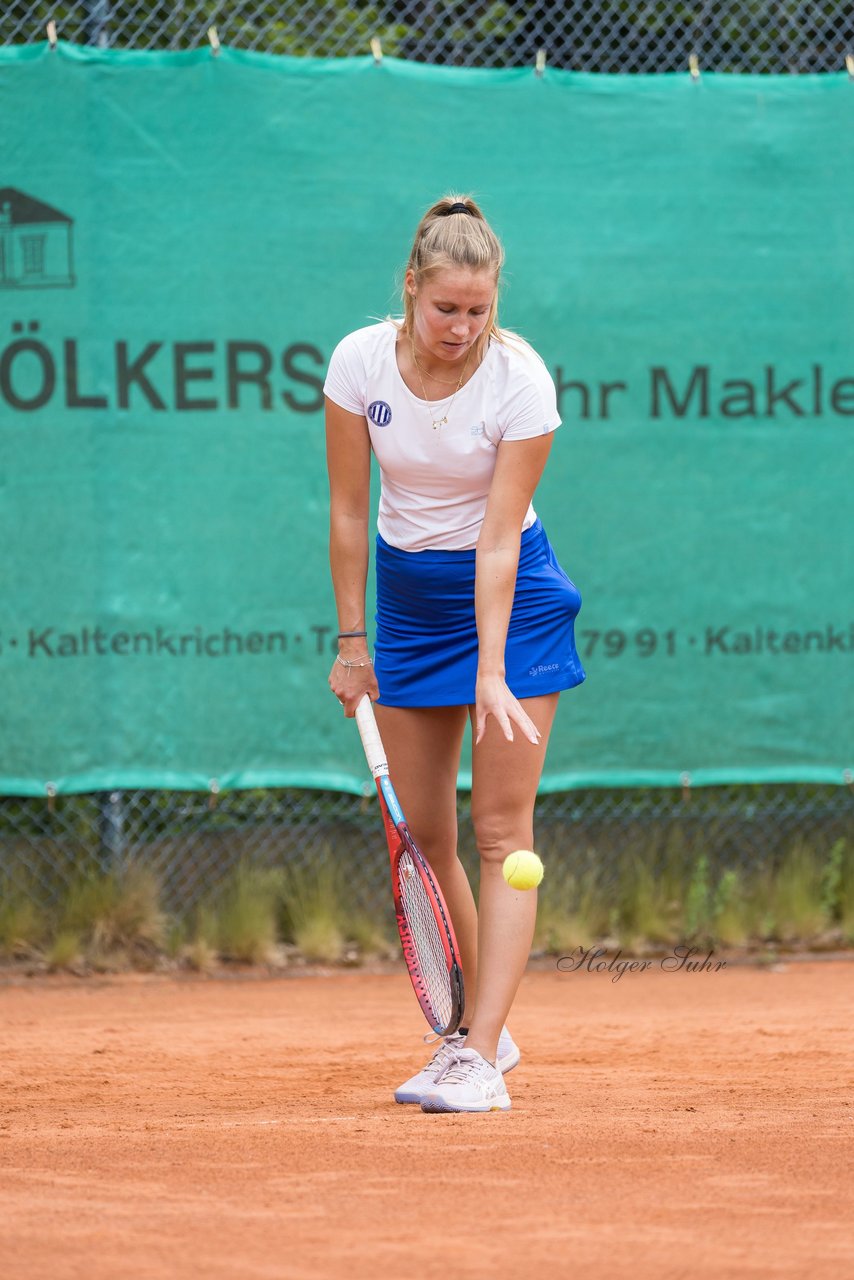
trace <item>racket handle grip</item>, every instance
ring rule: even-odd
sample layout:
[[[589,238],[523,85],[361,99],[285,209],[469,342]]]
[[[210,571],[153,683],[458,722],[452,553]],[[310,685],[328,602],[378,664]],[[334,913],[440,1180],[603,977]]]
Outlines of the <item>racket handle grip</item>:
[[[366,693],[356,707],[355,717],[368,763],[374,778],[388,774],[388,764],[376,721],[370,697]]]

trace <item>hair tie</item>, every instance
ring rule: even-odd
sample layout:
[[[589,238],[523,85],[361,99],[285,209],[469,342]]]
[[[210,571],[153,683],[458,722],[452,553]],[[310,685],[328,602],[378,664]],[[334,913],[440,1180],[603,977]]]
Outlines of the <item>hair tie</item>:
[[[448,216],[461,213],[466,214],[470,216],[474,216],[470,208],[465,204],[461,202],[456,202],[444,212],[442,216]]]

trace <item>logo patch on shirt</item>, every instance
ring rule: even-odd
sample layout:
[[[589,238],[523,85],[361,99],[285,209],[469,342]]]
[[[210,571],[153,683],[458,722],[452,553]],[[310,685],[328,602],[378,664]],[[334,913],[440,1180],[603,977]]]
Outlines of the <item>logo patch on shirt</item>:
[[[470,429],[470,437],[477,437],[482,436],[485,432],[485,422],[482,421],[471,426]]]
[[[368,407],[368,416],[373,424],[379,427],[385,427],[390,424],[392,417],[392,412],[390,406],[385,402],[380,399],[371,403]]]

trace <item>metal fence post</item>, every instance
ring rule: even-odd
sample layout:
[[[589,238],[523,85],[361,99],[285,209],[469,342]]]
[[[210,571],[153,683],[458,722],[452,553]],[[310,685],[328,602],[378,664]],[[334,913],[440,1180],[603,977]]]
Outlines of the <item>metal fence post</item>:
[[[115,870],[125,853],[125,824],[126,810],[124,794],[120,791],[98,793],[99,829],[99,859],[103,870]]]
[[[84,22],[85,42],[89,45],[105,48],[109,45],[109,30],[110,8],[108,0],[85,0],[84,6],[85,16]]]

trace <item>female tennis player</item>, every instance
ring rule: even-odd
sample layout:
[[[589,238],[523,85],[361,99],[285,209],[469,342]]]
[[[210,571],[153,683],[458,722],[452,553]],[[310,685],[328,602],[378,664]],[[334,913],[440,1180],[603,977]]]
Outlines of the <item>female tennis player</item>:
[[[428,1065],[395,1091],[395,1099],[431,1110],[484,1112],[511,1107],[504,1076],[521,1057],[505,1024],[529,955],[536,915],[536,891],[515,891],[502,879],[502,861],[512,850],[533,848],[533,807],[559,694],[585,679],[573,639],[580,594],[560,566],[531,503],[559,422],[554,385],[542,360],[523,339],[497,326],[498,290],[504,249],[471,197],[447,195],[428,210],[417,229],[403,283],[404,318],[376,323],[350,333],[335,347],[325,384],[328,462],[331,500],[330,561],[341,634],[328,683],[350,717],[366,691],[373,701],[400,803],[416,840],[436,874],[451,913],[463,965],[466,1007],[461,1030],[439,1043]],[[467,716],[472,720],[472,818],[480,860],[479,907],[457,853],[456,782]],[[372,656],[365,622],[368,546],[370,454],[373,449],[382,475],[376,548],[377,613]]]

